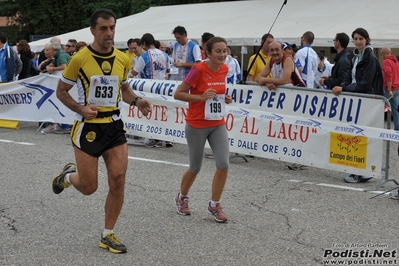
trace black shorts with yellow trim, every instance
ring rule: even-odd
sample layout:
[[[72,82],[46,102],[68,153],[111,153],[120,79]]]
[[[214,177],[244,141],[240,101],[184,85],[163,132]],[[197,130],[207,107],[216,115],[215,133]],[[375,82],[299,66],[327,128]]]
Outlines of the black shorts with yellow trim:
[[[108,123],[89,123],[81,121],[75,121],[72,128],[71,132],[72,144],[84,152],[94,157],[100,157],[104,151],[123,144],[127,143],[124,127],[123,121],[121,119]]]

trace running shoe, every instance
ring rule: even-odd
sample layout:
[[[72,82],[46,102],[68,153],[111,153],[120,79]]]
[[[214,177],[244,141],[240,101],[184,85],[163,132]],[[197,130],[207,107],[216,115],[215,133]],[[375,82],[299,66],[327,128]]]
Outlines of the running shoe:
[[[287,167],[291,170],[308,170],[308,167],[305,165],[298,164],[294,163],[294,164],[287,165]]]
[[[211,203],[209,202],[208,206],[208,210],[209,214],[211,214],[216,222],[223,223],[227,222],[227,216],[224,212],[219,202],[214,206],[216,207],[211,207]]]
[[[156,147],[156,145],[161,141],[153,139],[149,139],[148,141],[144,143],[145,146],[150,148],[151,147]]]
[[[61,173],[55,176],[52,181],[52,188],[54,193],[56,194],[60,194],[64,189],[72,185],[68,183],[65,178],[66,174],[76,172],[76,164],[72,163],[68,163],[70,164],[65,165]]]
[[[397,192],[393,192],[389,193],[390,198],[393,199],[399,200],[399,191],[395,191]]]
[[[62,128],[62,127],[54,131],[54,133],[59,134],[70,134],[71,130],[71,129],[70,127]]]
[[[189,215],[191,214],[188,206],[188,197],[181,197],[180,199],[180,194],[179,192],[175,198],[176,205],[177,209],[177,212],[182,215]]]
[[[122,253],[126,253],[127,251],[127,249],[125,245],[121,243],[117,237],[115,236],[113,232],[109,232],[104,238],[103,234],[101,234],[101,239],[100,244],[99,246],[104,249],[108,249],[110,252],[119,254]]]
[[[361,183],[369,181],[369,180],[373,178],[371,177],[365,177],[361,175],[350,174],[350,175],[344,178],[344,181],[348,183]]]
[[[51,123],[46,126],[48,127],[42,128],[41,132],[42,134],[49,133],[55,133],[55,131],[59,130],[59,126],[55,123]]]
[[[163,142],[162,141],[158,141],[155,145],[156,148],[163,148]]]

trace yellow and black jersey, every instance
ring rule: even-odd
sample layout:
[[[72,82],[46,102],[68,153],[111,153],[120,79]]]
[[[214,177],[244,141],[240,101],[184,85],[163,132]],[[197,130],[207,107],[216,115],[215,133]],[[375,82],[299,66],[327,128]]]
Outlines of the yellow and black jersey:
[[[63,72],[61,80],[66,83],[72,85],[76,83],[78,90],[78,103],[81,105],[93,104],[99,106],[99,112],[111,112],[122,108],[122,104],[121,85],[127,82],[127,76],[132,64],[126,54],[113,47],[111,52],[106,54],[98,53],[89,46],[74,55]],[[120,118],[118,114],[112,117],[96,118],[91,120],[87,120],[88,123],[108,123]],[[77,114],[76,120],[81,120],[84,118],[81,115]]]

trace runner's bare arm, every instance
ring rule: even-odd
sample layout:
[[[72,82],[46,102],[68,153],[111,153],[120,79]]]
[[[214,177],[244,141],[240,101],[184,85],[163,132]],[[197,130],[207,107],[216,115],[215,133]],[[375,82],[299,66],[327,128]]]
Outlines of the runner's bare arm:
[[[131,105],[135,105],[136,105],[141,112],[142,112],[144,116],[146,116],[153,110],[149,101],[143,99],[135,94],[131,88],[130,88],[128,83],[124,83],[126,84],[122,84],[121,88],[122,90],[122,100]],[[134,101],[136,102],[133,104],[133,100]]]
[[[89,105],[83,106],[77,103],[72,97],[69,93],[69,91],[73,86],[66,83],[60,80],[57,87],[56,94],[57,98],[66,106],[73,111],[81,115],[86,119],[92,119],[96,117],[98,112],[98,107],[93,105]]]
[[[191,86],[183,81],[180,85],[176,90],[174,96],[175,99],[188,102],[197,102],[206,101],[206,100],[211,98],[216,97],[216,90],[215,90],[211,88],[206,89],[202,95],[198,95],[190,94],[189,91],[191,87]]]

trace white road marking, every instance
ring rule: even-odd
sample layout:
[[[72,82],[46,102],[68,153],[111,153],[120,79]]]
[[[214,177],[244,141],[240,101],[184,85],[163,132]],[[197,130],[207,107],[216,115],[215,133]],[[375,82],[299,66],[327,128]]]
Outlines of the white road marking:
[[[380,194],[384,192],[382,191],[371,191],[366,190],[363,188],[359,188],[351,187],[347,186],[330,184],[324,183],[313,182],[309,182],[301,180],[287,180],[290,182],[300,183],[308,185],[314,185],[327,187],[343,189],[357,191],[362,192],[369,192],[377,194]],[[383,193],[389,195],[388,191],[387,193]]]
[[[31,145],[31,146],[36,144],[32,143],[22,142],[15,142],[16,144],[25,145]]]
[[[132,160],[146,161],[151,162],[160,163],[164,164],[180,166],[186,167],[190,166],[188,164],[184,164],[172,162],[166,161],[156,160],[144,158],[134,157],[129,156],[128,158]]]
[[[7,143],[12,143],[22,145],[36,145],[33,143],[23,142],[19,142],[8,140],[0,139],[0,142]]]
[[[289,182],[300,183],[307,185],[314,185],[326,187],[336,188],[350,190],[362,192],[370,192],[376,194],[380,194],[384,192],[382,191],[378,191],[366,190],[363,188],[358,188],[347,186],[331,184],[314,182],[299,180],[291,179],[293,180],[288,180]],[[128,158],[132,160],[146,161],[150,162],[161,163],[165,164],[172,165],[187,167],[189,166],[188,164],[184,164],[166,161],[156,160],[129,156]],[[383,194],[389,195],[389,192],[385,193]]]

